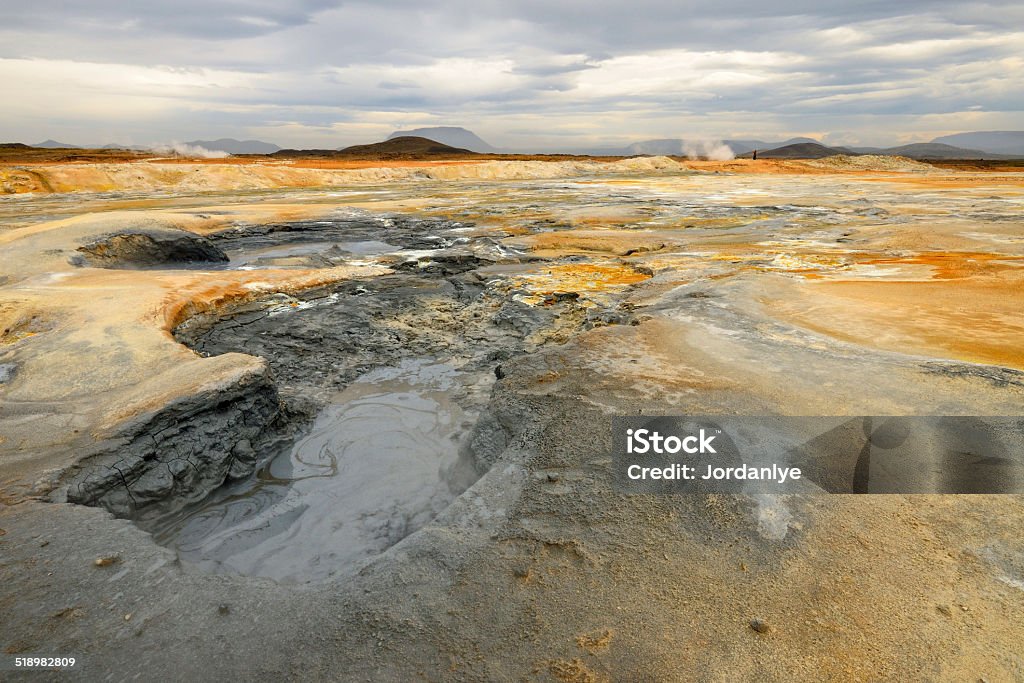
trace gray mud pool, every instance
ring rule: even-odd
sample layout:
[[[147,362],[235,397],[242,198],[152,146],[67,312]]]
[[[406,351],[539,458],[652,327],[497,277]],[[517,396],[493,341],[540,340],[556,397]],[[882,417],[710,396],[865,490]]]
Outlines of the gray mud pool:
[[[449,391],[470,379],[450,366],[427,359],[414,359],[368,372],[344,389],[318,414],[308,432],[287,449],[264,464],[254,476],[221,488],[205,501],[163,521],[153,533],[158,541],[177,550],[181,558],[207,571],[240,573],[287,581],[314,581],[352,570],[363,561],[382,552],[433,519],[478,477],[471,463],[460,455],[460,445],[472,426],[474,416],[450,399]]]

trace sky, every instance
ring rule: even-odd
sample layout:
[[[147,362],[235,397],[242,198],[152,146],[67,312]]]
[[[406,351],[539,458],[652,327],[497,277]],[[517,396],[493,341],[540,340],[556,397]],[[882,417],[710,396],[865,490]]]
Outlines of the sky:
[[[225,137],[262,139],[286,147],[329,148],[381,140],[395,130],[438,125],[465,126],[497,147],[527,152],[622,145],[653,138],[781,140],[791,136],[810,136],[831,144],[891,146],[966,130],[1024,130],[1024,3],[953,1],[716,0],[712,2],[629,0],[381,0],[370,2],[326,0],[38,0],[0,3],[0,79],[5,97],[0,112],[0,141],[145,144]]]

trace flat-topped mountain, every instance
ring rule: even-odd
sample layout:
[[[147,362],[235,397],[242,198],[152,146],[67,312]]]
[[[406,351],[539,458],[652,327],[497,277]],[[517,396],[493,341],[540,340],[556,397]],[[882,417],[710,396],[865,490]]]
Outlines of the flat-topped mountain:
[[[239,140],[231,138],[223,138],[211,141],[203,140],[197,140],[183,143],[189,146],[199,147],[213,151],[222,151],[231,154],[271,154],[281,149],[278,145],[258,140]]]
[[[492,153],[499,152],[496,148],[486,142],[473,132],[461,127],[442,126],[444,127],[427,127],[404,131],[397,131],[388,136],[388,140],[401,137],[421,137],[453,147],[481,153]]]

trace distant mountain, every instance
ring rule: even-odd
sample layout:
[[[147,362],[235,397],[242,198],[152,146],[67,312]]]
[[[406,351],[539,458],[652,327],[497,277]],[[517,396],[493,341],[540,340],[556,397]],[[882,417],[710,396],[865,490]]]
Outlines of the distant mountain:
[[[353,146],[341,149],[336,154],[340,156],[374,159],[413,158],[428,157],[447,157],[469,155],[476,155],[473,151],[462,148],[457,148],[425,138],[416,136],[401,136],[390,138],[383,142]]]
[[[1013,155],[996,154],[976,149],[967,149],[946,144],[931,142],[933,143],[915,143],[879,150],[872,153],[887,155],[897,155],[917,159],[983,159],[1006,158]]]
[[[742,140],[727,139],[722,141],[732,150],[734,154],[739,155],[750,152],[755,149],[759,150],[782,146],[784,143],[780,142],[778,143],[766,142],[762,140],[756,140],[752,139]]]
[[[723,141],[733,152],[737,156],[749,153],[755,150],[763,150],[774,149],[786,146],[805,143],[812,144],[820,144],[820,141],[812,138],[804,137],[796,137],[785,140],[776,142],[753,139],[727,139]]]
[[[388,140],[400,137],[421,137],[453,147],[481,153],[495,153],[499,151],[467,129],[459,127],[428,127],[405,131],[397,131],[388,136]]]
[[[544,154],[586,155],[589,156],[614,156],[616,157],[629,156],[637,154],[624,147],[574,147],[569,149],[549,150],[540,149],[531,151],[531,153]]]
[[[222,151],[231,154],[271,154],[282,149],[274,144],[256,140],[238,140],[230,138],[222,138],[210,141],[202,140],[197,140],[183,143],[186,145],[198,147],[213,151]]]
[[[997,154],[975,149],[967,149],[939,143],[913,143],[900,146],[887,148],[867,147],[855,147],[850,149],[857,154],[890,155],[897,155],[920,160],[963,159],[1001,159],[1016,158],[1011,154]]]
[[[758,158],[807,159],[821,158],[837,154],[856,155],[869,154],[887,156],[901,156],[919,160],[964,159],[1011,159],[1014,155],[1003,155],[990,153],[975,149],[967,149],[939,143],[916,143],[888,148],[860,147],[852,148],[826,146],[812,142],[785,145],[777,148],[758,150]],[[751,153],[745,153],[741,156],[750,157]]]
[[[951,138],[978,136],[991,136],[992,140],[999,138],[1005,148],[997,153],[980,144],[969,148],[937,143],[917,143],[888,148],[868,147],[847,148],[843,147],[829,147],[812,138],[798,137],[779,142],[773,142],[755,139],[726,139],[722,141],[738,156],[748,156],[757,148],[759,157],[770,158],[819,158],[833,154],[863,154],[896,155],[917,159],[1003,159],[1024,154],[1024,132],[993,132],[989,133],[969,133],[946,137]],[[647,140],[634,143],[619,151],[608,150],[609,154],[633,155],[640,154],[653,154],[676,155],[685,154],[687,149],[693,149],[699,152],[707,147],[707,141],[678,139],[672,138]],[[1014,147],[1013,136],[1019,136],[1022,141],[1018,147]]]
[[[619,151],[629,155],[647,154],[654,155],[681,155],[684,142],[682,139],[652,139],[633,143]]]
[[[685,155],[688,149],[699,151],[707,148],[709,144],[718,140],[706,139],[655,139],[642,141],[631,144],[617,153],[624,155],[647,154],[656,155]],[[808,143],[820,144],[818,140],[804,137],[796,137],[779,142],[771,142],[755,139],[745,139],[741,140],[727,139],[720,141],[730,148],[735,155],[741,155],[749,153],[755,149],[762,150],[772,149],[795,144]]]
[[[216,140],[197,140],[180,144],[193,147],[201,147],[208,150],[225,152],[231,154],[270,154],[282,149],[276,145],[258,140],[238,140],[230,138],[223,138]],[[144,151],[152,149],[155,145],[126,145],[115,143],[102,144],[83,146],[59,142],[51,139],[32,146],[38,148],[111,149],[140,150]],[[173,147],[173,144],[167,144],[166,147]]]
[[[938,137],[932,140],[933,143],[947,144],[965,148],[1003,155],[1024,155],[1024,131],[980,131],[976,132],[967,132]]]
[[[80,148],[79,146],[71,144],[59,142],[51,139],[45,141],[31,146],[37,148],[45,148],[49,149],[64,148]]]
[[[841,147],[829,147],[816,142],[800,142],[783,146],[776,148],[763,150],[758,149],[758,158],[773,159],[817,159],[840,154],[853,154],[852,150]],[[741,156],[749,157],[752,153],[745,153]]]
[[[141,145],[137,144],[133,145],[113,143],[109,143],[102,145],[87,147],[90,149],[108,149],[121,150],[144,151],[149,151],[155,146],[151,145]]]

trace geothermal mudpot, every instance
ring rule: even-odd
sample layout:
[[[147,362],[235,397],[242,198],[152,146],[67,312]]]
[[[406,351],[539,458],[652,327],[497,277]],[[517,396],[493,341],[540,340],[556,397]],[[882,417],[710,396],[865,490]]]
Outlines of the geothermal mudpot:
[[[0,237],[8,263],[0,289],[1,436],[0,643],[6,652],[75,655],[87,679],[129,679],[159,671],[174,680],[301,678],[337,680],[673,680],[813,679],[1020,680],[1024,604],[1024,501],[1017,495],[927,496],[744,495],[623,493],[613,483],[612,418],[654,415],[1019,415],[1024,396],[1021,354],[1020,174],[849,173],[796,166],[785,175],[701,174],[657,160],[648,169],[559,167],[560,177],[501,177],[496,167],[455,178],[354,178],[343,188],[198,195],[187,187],[163,197],[83,196],[77,204],[46,196],[0,207],[10,226]]]
[[[375,256],[393,261],[394,274],[357,279],[277,301],[261,301],[213,320],[194,318],[177,330],[179,340],[207,356],[236,351],[268,359],[287,421],[275,420],[275,428],[296,436],[276,439],[253,459],[258,470],[239,477],[193,505],[168,500],[127,512],[182,557],[215,571],[235,571],[289,581],[319,580],[350,571],[431,521],[489,468],[509,433],[487,411],[491,389],[506,360],[537,350],[554,336],[563,339],[585,328],[631,319],[612,305],[582,307],[575,292],[553,292],[543,306],[531,306],[520,300],[530,293],[510,286],[502,274],[513,271],[526,259],[523,253],[499,247],[493,237],[463,237],[468,227],[452,222],[410,220],[395,216],[280,226],[254,236],[238,230],[217,240],[239,265],[308,262]]]

